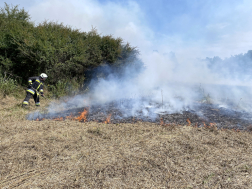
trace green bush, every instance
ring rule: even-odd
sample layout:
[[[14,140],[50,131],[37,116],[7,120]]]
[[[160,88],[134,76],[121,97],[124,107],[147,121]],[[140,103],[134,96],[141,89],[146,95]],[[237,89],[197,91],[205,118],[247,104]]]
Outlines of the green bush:
[[[89,75],[85,75],[86,72],[94,69],[103,65],[108,65],[116,70],[120,73],[122,68],[126,65],[134,65],[137,61],[138,50],[128,44],[124,44],[122,38],[114,38],[110,35],[102,36],[94,29],[88,32],[83,32],[64,25],[62,23],[48,22],[46,21],[35,26],[30,20],[29,14],[23,9],[19,9],[18,6],[10,6],[6,4],[4,8],[0,8],[0,69],[21,77],[20,84],[26,85],[28,77],[38,75],[41,73],[45,73],[49,76],[46,83],[53,87],[48,88],[58,97],[67,88],[66,81],[74,80],[81,85],[86,81],[90,80]],[[136,64],[137,67],[142,64]],[[91,75],[95,77],[92,73]]]
[[[58,98],[64,96],[68,96],[76,94],[78,91],[79,85],[76,81],[72,80],[73,81],[59,81],[54,85],[48,85],[44,87],[47,88],[49,92],[49,97]]]
[[[17,81],[11,78],[7,78],[2,76],[0,76],[0,92],[3,97],[8,96],[6,95],[17,94],[18,86]]]

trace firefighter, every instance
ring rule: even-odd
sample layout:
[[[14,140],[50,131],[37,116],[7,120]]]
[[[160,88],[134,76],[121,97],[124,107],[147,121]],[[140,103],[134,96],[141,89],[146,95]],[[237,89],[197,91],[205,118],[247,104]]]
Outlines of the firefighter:
[[[47,78],[48,76],[44,73],[43,73],[39,76],[31,77],[30,76],[28,80],[29,84],[28,88],[26,92],[27,94],[22,104],[23,108],[24,107],[28,106],[29,99],[30,99],[32,95],[35,102],[35,104],[38,108],[40,105],[39,96],[39,92],[43,98],[44,97],[43,88],[44,82]]]

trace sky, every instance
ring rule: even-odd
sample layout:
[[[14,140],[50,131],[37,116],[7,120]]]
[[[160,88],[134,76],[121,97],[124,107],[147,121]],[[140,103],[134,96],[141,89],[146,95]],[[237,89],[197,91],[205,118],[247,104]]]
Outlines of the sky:
[[[94,28],[102,35],[111,35],[115,37],[121,37],[123,40],[138,48],[144,61],[150,53],[155,52],[162,54],[174,53],[176,57],[201,58],[218,56],[224,58],[239,54],[244,53],[252,49],[252,23],[250,19],[252,16],[252,0],[155,0],[73,0],[69,1],[65,0],[7,0],[7,4],[19,5],[19,8],[24,8],[31,15],[31,20],[37,24],[47,20],[62,23],[76,29],[87,32]],[[5,0],[0,0],[0,7],[3,7]]]

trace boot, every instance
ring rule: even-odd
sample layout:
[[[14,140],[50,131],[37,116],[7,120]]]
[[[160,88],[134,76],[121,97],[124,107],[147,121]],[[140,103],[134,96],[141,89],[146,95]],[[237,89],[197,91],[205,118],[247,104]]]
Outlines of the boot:
[[[22,104],[23,109],[24,108],[27,108],[29,106],[26,104]]]

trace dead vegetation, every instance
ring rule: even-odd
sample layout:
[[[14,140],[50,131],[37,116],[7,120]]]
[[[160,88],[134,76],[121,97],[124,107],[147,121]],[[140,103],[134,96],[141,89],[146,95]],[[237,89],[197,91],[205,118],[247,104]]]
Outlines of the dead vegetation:
[[[57,121],[55,120],[29,121],[24,117],[27,113],[36,109],[33,105],[27,109],[21,109],[21,103],[10,97],[0,99],[0,188],[109,188],[233,188],[252,188],[252,136],[250,132],[237,132],[230,130],[219,130],[213,127],[196,128],[189,125],[166,125],[143,122],[139,122],[132,124],[121,123],[117,124],[109,124],[93,122],[81,122],[74,120]],[[42,105],[46,102],[42,100]]]

